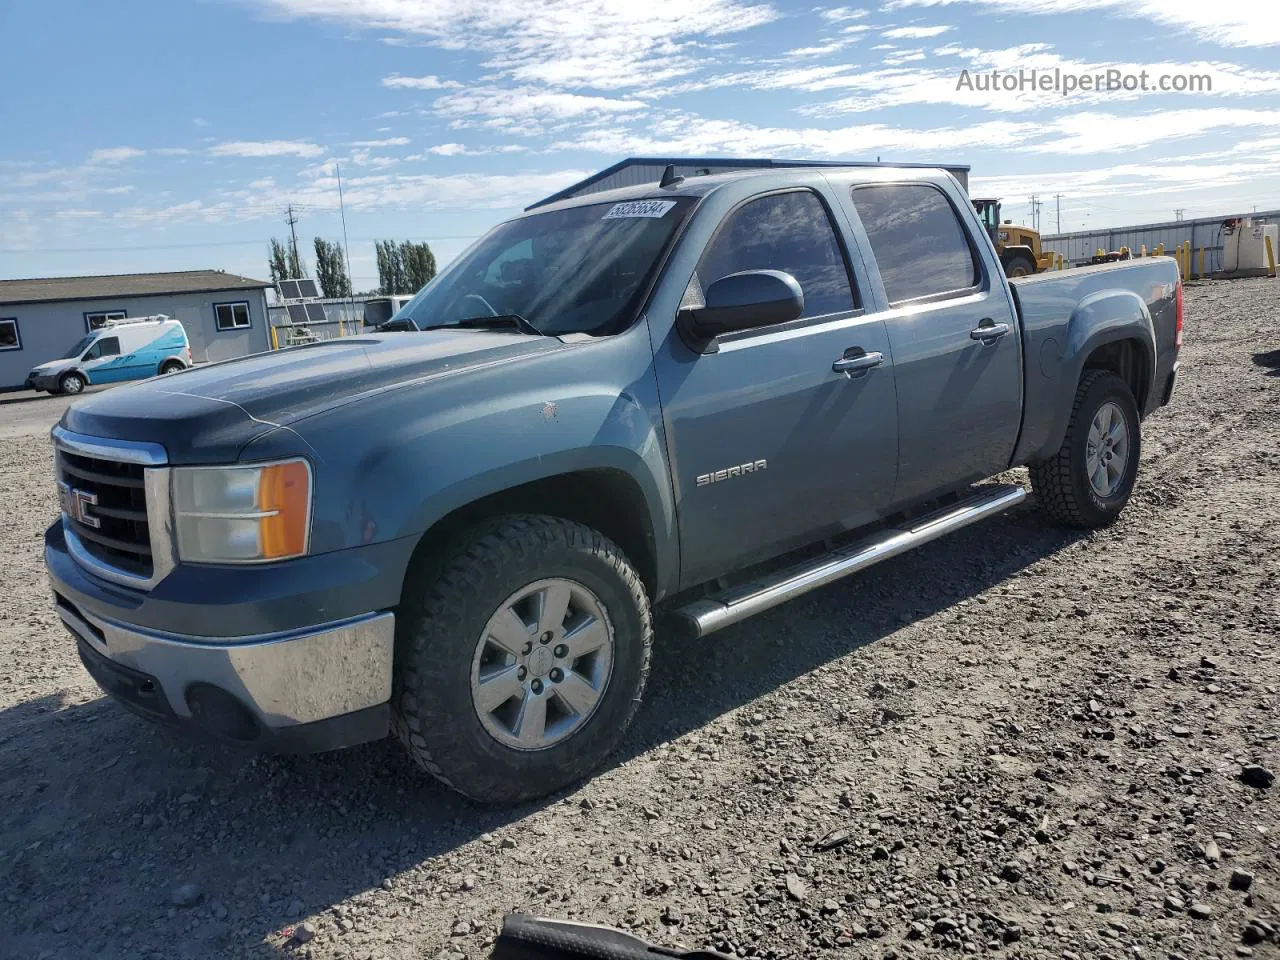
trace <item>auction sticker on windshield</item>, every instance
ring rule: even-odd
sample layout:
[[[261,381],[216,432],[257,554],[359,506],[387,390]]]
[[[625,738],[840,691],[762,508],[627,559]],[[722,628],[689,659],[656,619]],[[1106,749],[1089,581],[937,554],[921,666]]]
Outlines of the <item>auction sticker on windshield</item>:
[[[661,218],[677,204],[672,200],[644,200],[618,203],[612,206],[601,219],[644,218]]]

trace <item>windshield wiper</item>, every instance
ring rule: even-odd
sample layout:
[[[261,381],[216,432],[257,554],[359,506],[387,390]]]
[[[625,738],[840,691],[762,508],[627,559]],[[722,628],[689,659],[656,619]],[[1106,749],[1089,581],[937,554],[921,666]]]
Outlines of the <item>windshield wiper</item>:
[[[542,332],[519,314],[512,313],[493,316],[481,316],[466,318],[452,323],[433,325],[422,329],[427,330],[456,328],[473,329],[487,329],[504,328],[515,329],[527,334],[535,336],[542,336]]]

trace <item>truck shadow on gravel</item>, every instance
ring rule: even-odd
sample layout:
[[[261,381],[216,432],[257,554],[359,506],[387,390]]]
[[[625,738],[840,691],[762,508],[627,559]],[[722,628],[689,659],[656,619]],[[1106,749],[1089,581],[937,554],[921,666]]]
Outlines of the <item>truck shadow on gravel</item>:
[[[1252,358],[1254,363],[1267,369],[1267,375],[1274,377],[1280,376],[1280,348],[1272,351],[1255,353]]]
[[[397,874],[422,865],[417,882],[457,890],[466,867],[433,861],[486,834],[559,802],[579,817],[577,790],[510,811],[481,810],[415,770],[391,740],[336,754],[311,757],[262,757],[196,741],[176,739],[100,699],[67,707],[49,697],[0,712],[0,934],[20,956],[164,955],[171,958],[236,954],[277,955],[266,939],[388,879],[403,911],[441,910],[437,896],[394,883]],[[1048,526],[1036,511],[1024,507],[893,560],[697,643],[659,633],[647,697],[619,754],[583,790],[600,804],[615,799],[628,821],[649,798],[628,788],[613,790],[617,767],[655,746],[686,734],[817,668],[992,587],[1082,536]],[[519,832],[503,831],[516,845],[513,856],[527,840]]]

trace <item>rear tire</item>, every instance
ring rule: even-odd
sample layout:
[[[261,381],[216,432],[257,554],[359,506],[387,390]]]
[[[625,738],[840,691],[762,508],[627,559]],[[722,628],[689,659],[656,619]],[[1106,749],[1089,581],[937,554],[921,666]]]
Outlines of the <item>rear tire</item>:
[[[163,363],[159,369],[159,374],[163,376],[179,372],[185,369],[185,365],[178,361],[174,360],[170,360]]]
[[[1109,370],[1086,371],[1077,388],[1067,431],[1059,451],[1052,458],[1030,465],[1031,483],[1044,510],[1057,522],[1079,528],[1098,528],[1109,524],[1117,518],[1129,500],[1136,481],[1141,447],[1141,426],[1136,403],[1126,382]]]
[[[85,378],[80,374],[73,371],[62,376],[59,381],[59,393],[67,395],[77,395],[83,392],[87,384]]]
[[[602,534],[581,524],[545,516],[508,516],[476,529],[444,554],[417,565],[407,579],[397,628],[393,726],[416,764],[469,798],[488,804],[514,804],[545,796],[588,775],[617,747],[639,703],[648,674],[652,641],[651,611],[641,580],[624,553]]]

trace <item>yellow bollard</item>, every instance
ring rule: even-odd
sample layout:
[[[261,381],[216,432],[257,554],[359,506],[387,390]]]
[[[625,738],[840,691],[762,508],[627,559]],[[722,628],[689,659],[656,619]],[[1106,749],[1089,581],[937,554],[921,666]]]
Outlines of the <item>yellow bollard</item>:
[[[1265,249],[1267,261],[1268,277],[1275,278],[1277,274],[1276,260],[1275,253],[1270,235],[1266,235],[1264,238]]]
[[[1140,248],[1140,257],[1146,258],[1147,254],[1147,248],[1145,244],[1142,244]]]
[[[1158,256],[1164,256],[1164,245],[1162,241],[1153,251],[1153,255]]]
[[[277,327],[273,326],[272,325],[271,330],[272,350],[279,350],[278,336]]]

